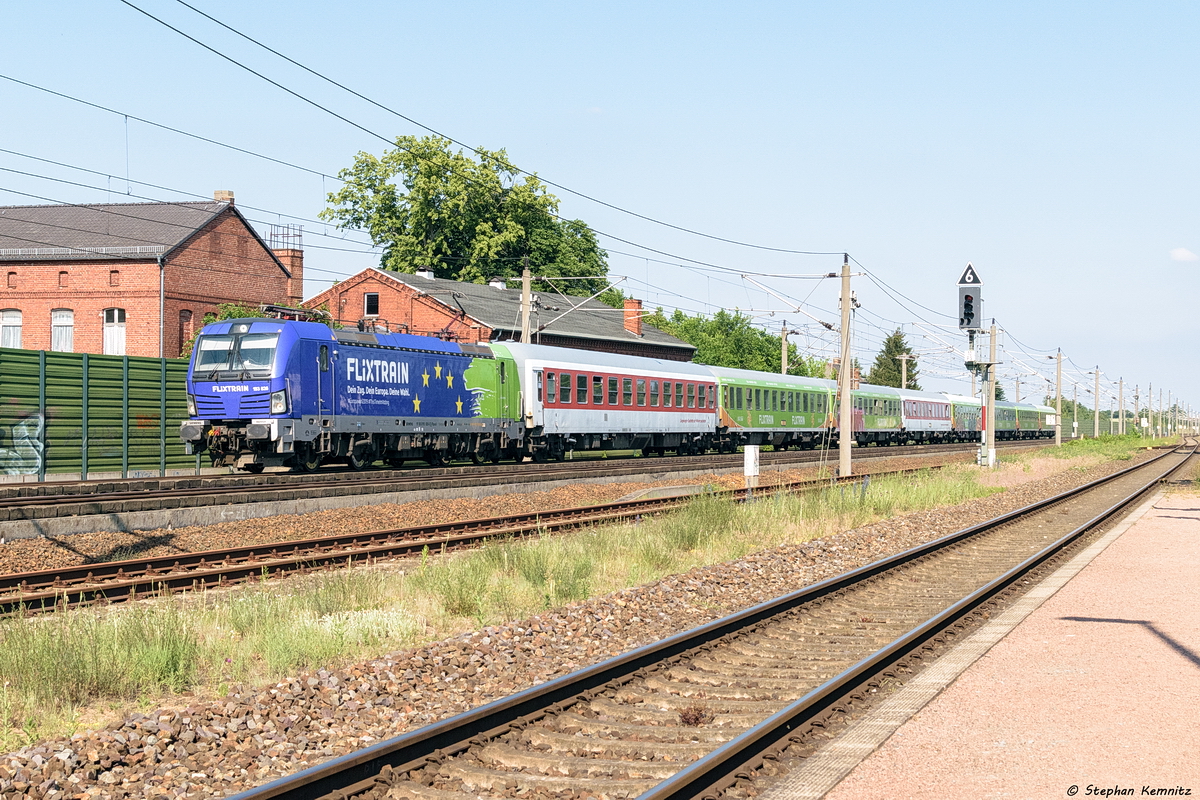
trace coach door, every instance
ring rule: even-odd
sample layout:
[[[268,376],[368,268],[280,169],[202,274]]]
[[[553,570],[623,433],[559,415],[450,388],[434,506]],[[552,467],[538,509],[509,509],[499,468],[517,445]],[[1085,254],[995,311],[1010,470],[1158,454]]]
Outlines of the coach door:
[[[327,344],[320,344],[317,353],[317,370],[318,414],[323,417],[334,414],[331,357],[331,346]]]

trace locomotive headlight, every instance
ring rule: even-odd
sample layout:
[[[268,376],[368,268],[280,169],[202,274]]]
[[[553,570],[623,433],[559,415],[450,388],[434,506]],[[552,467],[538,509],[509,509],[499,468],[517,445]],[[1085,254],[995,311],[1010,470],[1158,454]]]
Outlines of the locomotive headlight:
[[[272,414],[283,414],[288,412],[288,402],[286,389],[275,392],[271,394],[271,404],[270,408]]]
[[[197,416],[196,404],[194,395],[190,394],[186,394],[188,416],[192,417]]]

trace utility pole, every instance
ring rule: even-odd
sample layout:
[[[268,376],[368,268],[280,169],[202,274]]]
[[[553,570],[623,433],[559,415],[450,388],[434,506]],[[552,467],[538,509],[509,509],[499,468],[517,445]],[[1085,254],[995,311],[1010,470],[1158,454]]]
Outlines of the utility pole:
[[[521,306],[521,343],[526,344],[531,343],[530,333],[531,325],[531,307],[532,303],[531,292],[531,274],[528,264],[528,256],[524,256],[523,260]]]
[[[1073,416],[1072,441],[1078,437],[1078,404],[1077,400],[1078,394],[1078,384],[1073,382]]]
[[[1020,383],[1021,383],[1019,375],[1014,378],[1015,392],[1015,397],[1014,402],[1019,403],[1020,401]]]
[[[781,353],[781,374],[786,375],[788,372],[788,360],[789,354],[787,337],[789,333],[786,320],[782,322],[781,339],[782,348]]]
[[[1163,391],[1160,386],[1159,399],[1159,418],[1158,422],[1160,435],[1164,434],[1163,412],[1164,410],[1162,393]]]
[[[1172,400],[1172,393],[1169,389],[1167,397],[1167,405],[1166,409],[1167,417],[1167,430],[1168,436],[1172,435],[1175,427]]]
[[[1135,385],[1134,399],[1135,427],[1140,437],[1142,435],[1140,411],[1140,385]]]
[[[1148,410],[1149,435],[1151,439],[1157,438],[1157,434],[1155,425],[1154,410],[1154,401],[1153,386],[1151,382],[1148,386],[1148,396],[1147,400]]]
[[[845,254],[841,274],[841,355],[838,379],[839,403],[839,476],[845,477],[852,474],[851,445],[853,434],[853,424],[851,386],[852,363],[850,353],[850,312],[851,306],[849,254]]]
[[[1056,447],[1062,445],[1061,434],[1061,371],[1062,361],[1061,348],[1059,348],[1057,353],[1056,372],[1056,386],[1055,393],[1056,397],[1055,434],[1055,443]]]
[[[996,326],[994,322],[990,327],[989,364],[987,368],[987,387],[986,432],[987,454],[987,467],[996,467],[995,423],[996,351]]]
[[[1100,388],[1100,372],[1098,364],[1094,373],[1095,377],[1095,392],[1094,397],[1095,401],[1094,416],[1094,426],[1093,437],[1098,439],[1099,435],[1100,401],[1101,403]]]
[[[1119,389],[1118,400],[1120,419],[1118,430],[1119,435],[1124,435],[1126,431],[1125,428],[1125,413],[1123,389],[1123,377],[1119,379]]]
[[[915,359],[917,356],[910,354],[902,354],[894,357],[895,358],[901,361],[902,376],[901,387],[903,389],[907,389],[907,361]]]

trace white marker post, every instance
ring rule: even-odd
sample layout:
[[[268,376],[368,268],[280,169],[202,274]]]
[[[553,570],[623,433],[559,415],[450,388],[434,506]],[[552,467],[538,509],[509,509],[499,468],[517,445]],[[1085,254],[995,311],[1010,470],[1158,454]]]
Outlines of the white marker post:
[[[758,483],[760,456],[760,446],[756,445],[746,445],[744,448],[744,474],[747,488],[750,493],[758,487]]]

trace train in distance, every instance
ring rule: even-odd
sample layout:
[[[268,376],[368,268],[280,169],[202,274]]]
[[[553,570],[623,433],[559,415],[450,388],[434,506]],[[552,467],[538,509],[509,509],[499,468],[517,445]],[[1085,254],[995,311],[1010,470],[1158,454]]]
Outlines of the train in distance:
[[[837,414],[835,381],[515,342],[465,344],[416,335],[337,329],[320,322],[255,318],[220,321],[205,326],[195,341],[187,378],[188,415],[179,432],[189,452],[207,454],[212,463],[257,472],[271,465],[311,472],[326,463],[342,463],[359,470],[381,460],[394,468],[414,459],[437,465],[464,458],[476,462],[562,460],[570,450],[640,450],[644,455],[730,453],[745,445],[772,445],[778,449],[832,446],[847,434],[859,445],[979,441],[981,424],[981,403],[969,397],[862,384],[853,394],[852,428],[844,432]],[[997,402],[997,439],[1027,439],[1053,437],[1054,409],[1040,405]]]

